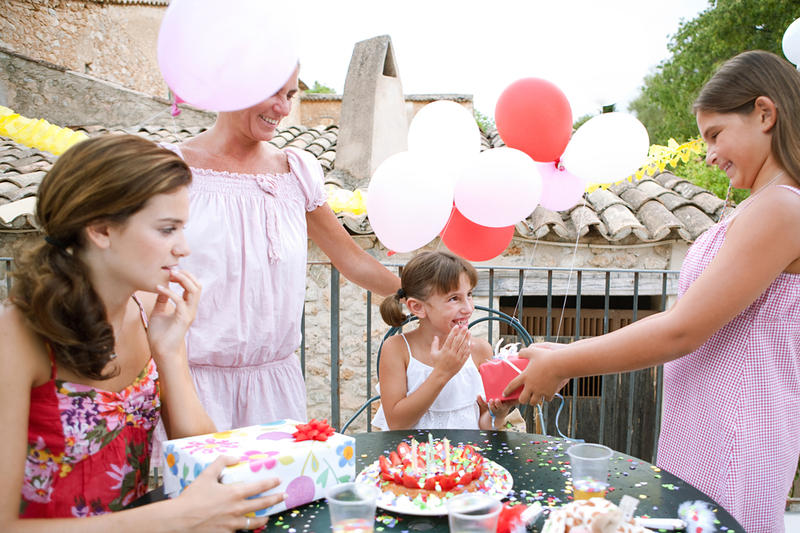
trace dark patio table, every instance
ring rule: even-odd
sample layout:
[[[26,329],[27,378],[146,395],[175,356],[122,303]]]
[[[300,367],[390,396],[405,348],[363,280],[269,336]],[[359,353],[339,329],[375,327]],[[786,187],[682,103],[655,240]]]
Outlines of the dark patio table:
[[[566,452],[571,443],[563,439],[526,433],[467,430],[402,430],[356,434],[356,469],[357,473],[391,450],[402,440],[409,440],[412,436],[419,441],[426,441],[429,432],[437,439],[446,437],[453,443],[472,444],[482,449],[482,454],[506,468],[515,480],[510,499],[529,504],[539,500],[545,507],[556,507],[572,501],[572,496],[565,487],[571,473]],[[742,526],[722,508],[700,491],[673,475],[637,458],[615,452],[611,461],[608,500],[617,505],[624,494],[640,499],[635,515],[663,518],[676,518],[679,505],[688,500],[701,500],[712,504],[716,514],[718,531],[744,533]],[[320,533],[330,530],[330,517],[324,499],[271,516],[267,531],[306,532]],[[414,516],[398,514],[377,509],[375,531],[420,532],[448,532],[447,517]],[[163,498],[163,493],[155,491],[136,502],[145,503]],[[544,515],[534,523],[532,531],[540,530],[544,520]]]

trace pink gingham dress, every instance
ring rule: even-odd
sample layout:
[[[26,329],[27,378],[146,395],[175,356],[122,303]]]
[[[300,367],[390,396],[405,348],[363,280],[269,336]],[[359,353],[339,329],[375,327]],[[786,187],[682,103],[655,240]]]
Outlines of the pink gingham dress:
[[[187,335],[187,346],[191,372],[201,401],[219,431],[283,419],[306,420],[306,390],[298,358],[295,354],[302,340],[300,327],[305,295],[307,244],[306,214],[326,202],[322,169],[312,154],[288,147],[286,152],[290,171],[282,174],[240,174],[192,167],[193,181],[190,187],[190,218],[185,231],[192,253],[181,261],[181,266],[198,277],[203,289],[196,318]],[[180,155],[180,147],[165,145]]]
[[[664,416],[658,450],[658,465],[692,484],[719,503],[751,533],[784,531],[783,513],[787,496],[797,467],[800,450],[800,274],[781,273],[760,297],[705,342],[697,351],[664,365]],[[743,205],[730,216],[706,231],[689,250],[680,274],[679,294],[683,294],[715,256],[723,243],[728,224],[747,205]],[[785,189],[800,195],[800,189],[781,185]]]

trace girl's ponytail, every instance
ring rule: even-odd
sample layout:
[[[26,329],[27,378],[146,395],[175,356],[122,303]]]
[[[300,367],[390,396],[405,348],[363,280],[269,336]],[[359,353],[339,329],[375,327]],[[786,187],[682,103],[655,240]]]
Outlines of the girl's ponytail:
[[[398,327],[409,317],[403,312],[403,305],[401,300],[405,297],[405,293],[401,287],[395,294],[385,298],[381,303],[380,308],[380,312],[383,319],[389,326]]]
[[[12,301],[26,317],[28,325],[50,345],[59,364],[89,378],[99,380],[113,377],[117,372],[103,373],[104,368],[113,357],[114,337],[112,329],[106,318],[105,308],[91,284],[86,266],[69,250],[47,242],[40,243],[18,257],[11,294]]]

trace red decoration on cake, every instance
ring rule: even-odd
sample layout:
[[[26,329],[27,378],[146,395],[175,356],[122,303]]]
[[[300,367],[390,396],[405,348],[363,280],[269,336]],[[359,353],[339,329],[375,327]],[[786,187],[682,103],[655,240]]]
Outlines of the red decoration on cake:
[[[313,419],[306,424],[299,424],[296,426],[296,430],[293,434],[294,440],[297,442],[309,440],[326,441],[334,432],[333,428],[328,424],[327,419],[320,421]]]
[[[410,445],[404,441],[397,445],[397,451],[391,451],[388,456],[379,456],[379,463],[382,481],[381,488],[399,495],[406,495],[413,499],[417,495],[426,496],[430,494],[442,495],[448,493],[469,492],[486,489],[486,481],[483,477],[484,459],[471,445],[453,446],[445,439],[435,442],[432,438],[427,442],[416,443],[413,439]]]

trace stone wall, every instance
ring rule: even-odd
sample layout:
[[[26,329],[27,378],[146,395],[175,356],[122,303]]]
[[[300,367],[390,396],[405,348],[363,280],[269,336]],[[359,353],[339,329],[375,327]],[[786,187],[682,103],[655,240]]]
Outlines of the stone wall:
[[[216,114],[196,109],[184,104],[178,117],[171,117],[170,104],[166,99],[155,97],[83,74],[66,70],[62,67],[37,60],[0,48],[0,103],[29,118],[42,118],[61,127],[92,125],[101,124],[108,127],[123,127],[167,125],[172,127],[207,126],[213,124]]]
[[[341,116],[341,106],[342,96],[338,94],[322,94],[312,93],[302,95],[297,107],[298,111],[296,119],[296,124],[308,127],[326,126],[338,124]],[[284,119],[283,124],[288,125],[295,125],[288,122],[291,116]]]
[[[73,0],[5,0],[0,15],[0,45],[13,51],[58,65],[70,70],[113,82],[133,90],[164,98],[168,98],[168,89],[161,76],[157,63],[156,46],[160,24],[165,11],[164,6],[105,3]]]

